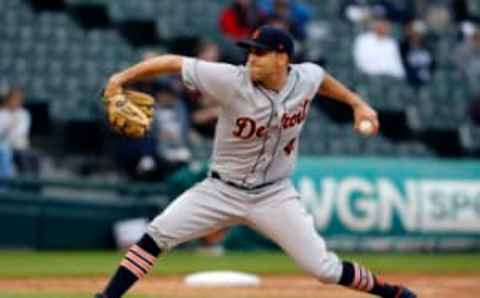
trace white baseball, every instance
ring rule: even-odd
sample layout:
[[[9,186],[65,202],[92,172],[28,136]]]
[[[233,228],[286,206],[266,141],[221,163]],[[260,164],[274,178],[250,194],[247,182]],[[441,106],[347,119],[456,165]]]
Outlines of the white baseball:
[[[360,122],[359,129],[361,133],[365,135],[369,135],[373,133],[373,125],[371,121],[367,120],[364,120]]]

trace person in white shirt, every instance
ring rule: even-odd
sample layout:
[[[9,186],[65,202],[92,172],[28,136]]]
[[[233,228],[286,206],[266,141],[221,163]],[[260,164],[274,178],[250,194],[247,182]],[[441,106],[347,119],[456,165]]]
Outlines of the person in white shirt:
[[[27,168],[33,168],[34,164],[36,165],[36,158],[30,150],[30,142],[29,138],[31,123],[31,114],[23,107],[24,95],[23,90],[19,87],[12,87],[5,98],[0,104],[0,144],[9,148],[13,153],[15,162],[19,171],[22,171]]]
[[[389,21],[385,19],[377,19],[372,22],[371,30],[358,36],[357,37],[354,43],[353,52],[354,61],[357,68],[364,74],[372,76],[382,75],[402,79],[405,77],[405,72],[402,63],[398,44],[395,39],[390,36],[391,26]]]
[[[0,140],[2,143],[6,143],[10,145],[13,150],[26,150],[29,146],[29,135],[31,123],[31,117],[28,111],[22,106],[24,97],[23,92],[19,87],[13,87],[9,92],[4,101],[0,105]]]

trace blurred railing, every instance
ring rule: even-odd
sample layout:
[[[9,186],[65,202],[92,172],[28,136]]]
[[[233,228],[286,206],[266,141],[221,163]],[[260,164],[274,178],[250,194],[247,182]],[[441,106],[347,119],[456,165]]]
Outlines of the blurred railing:
[[[110,193],[119,197],[125,197],[137,199],[146,199],[150,197],[165,197],[168,190],[167,185],[163,183],[138,183],[116,182],[92,181],[81,179],[54,179],[30,177],[17,177],[13,178],[0,178],[0,189],[7,191],[12,191],[36,193],[41,193],[46,189],[50,190],[55,189],[71,190],[78,193],[78,191],[85,192],[91,191],[95,192]]]

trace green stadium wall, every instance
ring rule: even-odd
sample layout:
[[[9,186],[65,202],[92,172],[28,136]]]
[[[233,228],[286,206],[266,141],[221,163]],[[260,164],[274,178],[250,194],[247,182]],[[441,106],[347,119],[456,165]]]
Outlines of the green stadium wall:
[[[19,193],[6,192],[0,195],[0,226],[2,230],[2,237],[0,237],[0,248],[48,249],[69,249],[73,250],[84,249],[115,248],[115,242],[113,236],[113,224],[118,220],[142,217],[151,217],[158,213],[158,208],[154,205],[139,201],[125,198],[114,200],[100,198],[94,199],[57,198],[47,197],[39,194]]]
[[[301,157],[293,177],[293,181],[301,195],[301,200],[311,215],[320,234],[325,237],[330,248],[346,251],[464,251],[480,249],[480,162],[471,160],[456,161],[434,160],[361,158],[317,158]],[[140,198],[119,197],[118,199],[94,198],[50,197],[26,189],[22,191],[0,191],[0,225],[2,233],[0,248],[54,249],[94,249],[115,247],[112,230],[116,221],[140,217],[152,218],[158,213],[162,206]],[[226,242],[228,248],[247,249],[273,248],[271,243],[243,228],[231,230]],[[168,184],[180,189],[174,180]],[[190,183],[199,180],[198,174]]]
[[[402,159],[356,158],[301,158],[293,178],[294,183],[301,194],[301,199],[313,218],[317,229],[328,241],[329,246],[341,250],[371,250],[380,251],[403,250],[471,250],[480,248],[480,162],[471,160],[457,161]]]

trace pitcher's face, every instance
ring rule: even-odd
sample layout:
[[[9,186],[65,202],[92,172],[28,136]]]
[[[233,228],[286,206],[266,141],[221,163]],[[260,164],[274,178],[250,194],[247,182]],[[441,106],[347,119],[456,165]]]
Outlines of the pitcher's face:
[[[284,57],[285,53],[281,53],[269,50],[257,48],[251,48],[248,55],[247,64],[250,74],[251,80],[255,82],[261,82],[266,80],[281,68],[285,61]]]

